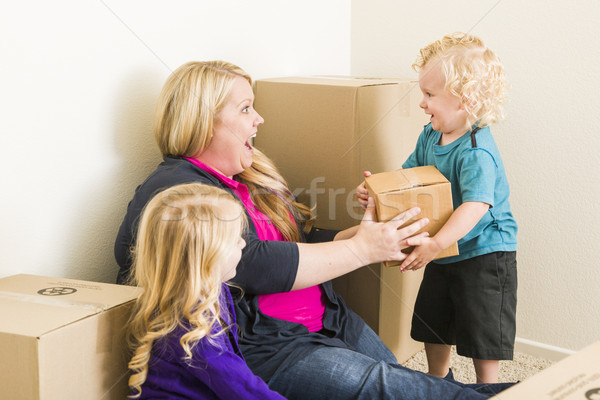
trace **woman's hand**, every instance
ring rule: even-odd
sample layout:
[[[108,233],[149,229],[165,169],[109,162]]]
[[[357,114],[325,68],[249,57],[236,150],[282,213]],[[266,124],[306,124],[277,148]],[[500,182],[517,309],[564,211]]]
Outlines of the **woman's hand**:
[[[356,189],[356,193],[357,199],[359,203],[363,209],[364,211],[367,207],[368,201],[368,191],[366,188],[365,181],[363,181]],[[368,177],[372,175],[370,171],[364,171],[363,173],[364,177]]]
[[[385,261],[399,261],[403,260],[408,256],[401,251],[410,246],[406,240],[411,237],[430,221],[425,218],[421,219],[401,229],[398,229],[409,220],[420,213],[420,209],[416,207],[402,213],[386,223],[376,222],[374,202],[373,198],[368,198],[366,210],[356,235],[348,240],[353,243],[356,250],[356,255],[364,265]],[[416,240],[426,237],[429,233],[425,232],[413,237]]]
[[[385,223],[376,222],[374,199],[368,198],[368,205],[360,225],[341,232],[333,242],[313,243],[297,243],[299,254],[298,269],[292,290],[298,290],[328,281],[355,270],[366,265],[384,261],[402,261],[408,256],[401,251],[410,246],[406,239],[417,240],[427,237],[428,233],[414,234],[429,222],[425,217],[401,229],[397,229],[412,218],[419,214],[420,208],[414,208],[402,213],[392,220]]]

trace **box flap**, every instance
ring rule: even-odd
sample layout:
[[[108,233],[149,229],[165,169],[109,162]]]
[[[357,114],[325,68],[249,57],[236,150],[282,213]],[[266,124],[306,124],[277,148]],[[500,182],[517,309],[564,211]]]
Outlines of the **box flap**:
[[[595,394],[600,393],[600,367],[598,361],[600,357],[600,341],[599,341],[556,363],[544,370],[493,397],[498,400],[513,400],[528,399],[567,400],[592,399],[597,397],[588,397],[590,392]]]
[[[133,287],[60,278],[54,278],[22,274],[0,279],[0,331],[10,333],[38,337],[48,332],[75,321],[111,308],[122,303],[136,299],[139,289]]]
[[[6,333],[22,335],[30,337],[39,337],[44,334],[78,320],[97,313],[102,309],[94,308],[83,308],[66,304],[62,306],[43,304],[28,302],[25,297],[16,300],[4,298],[3,293],[0,296],[0,331]]]
[[[402,169],[394,171],[379,173],[366,178],[367,185],[374,193],[379,194],[391,193],[416,187],[445,183],[449,181],[433,166],[424,166],[407,169]]]
[[[273,82],[280,83],[320,85],[355,87],[398,84],[398,82],[406,82],[406,79],[391,79],[369,78],[365,78],[345,76],[314,76],[312,77],[287,77],[269,78],[257,80],[256,83],[265,82]]]

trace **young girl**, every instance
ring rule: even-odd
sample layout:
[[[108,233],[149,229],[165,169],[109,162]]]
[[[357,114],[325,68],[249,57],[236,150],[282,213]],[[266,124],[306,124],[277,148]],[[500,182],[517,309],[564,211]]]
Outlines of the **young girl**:
[[[144,290],[137,300],[128,328],[130,344],[134,353],[129,365],[132,372],[129,382],[131,398],[208,399],[284,399],[278,393],[271,391],[263,381],[252,373],[245,363],[238,346],[233,303],[228,287],[224,282],[234,277],[245,243],[241,236],[247,223],[241,204],[222,189],[197,183],[174,186],[154,196],[144,209],[139,226],[131,279]]]
[[[497,56],[477,37],[462,32],[446,36],[422,49],[420,57],[413,66],[419,73],[419,85],[424,97],[419,105],[431,117],[420,136],[415,150],[404,164],[403,169],[434,164],[451,183],[454,209],[451,217],[435,236],[417,240],[415,250],[400,264],[400,270],[414,270],[427,266],[415,305],[411,335],[415,340],[425,342],[430,374],[442,377],[449,375],[450,345],[456,344],[458,354],[473,359],[478,382],[497,383],[499,360],[512,360],[514,347],[517,280],[516,262],[517,226],[508,201],[509,189],[503,162],[488,125],[501,118],[505,86],[503,66]],[[438,253],[458,240],[459,255],[431,262]],[[359,200],[364,206],[368,195],[363,183],[356,189]]]

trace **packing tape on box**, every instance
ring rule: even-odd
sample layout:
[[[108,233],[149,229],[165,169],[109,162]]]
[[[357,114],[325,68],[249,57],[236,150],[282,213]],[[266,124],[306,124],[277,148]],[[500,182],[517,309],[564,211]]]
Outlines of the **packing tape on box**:
[[[68,308],[75,308],[91,310],[95,312],[101,312],[106,310],[111,307],[108,304],[74,301],[62,298],[51,297],[39,295],[35,295],[11,292],[4,291],[0,291],[0,299],[4,299],[29,303],[41,304],[50,306]]]
[[[410,169],[402,169],[404,170],[400,170],[405,177],[408,181],[410,185],[409,187],[411,188],[418,187],[422,187],[423,183],[414,170]]]

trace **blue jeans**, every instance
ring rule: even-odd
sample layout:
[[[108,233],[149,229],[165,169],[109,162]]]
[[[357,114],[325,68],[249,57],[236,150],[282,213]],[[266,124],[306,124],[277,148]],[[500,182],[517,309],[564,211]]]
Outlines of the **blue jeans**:
[[[330,400],[369,399],[437,400],[448,399],[486,399],[513,384],[463,384],[456,381],[439,378],[406,368],[398,364],[394,355],[365,323],[363,331],[357,343],[353,344],[357,351],[341,348],[321,346],[296,363],[282,371],[278,371],[269,382],[269,386],[291,400],[300,399],[325,399]]]

